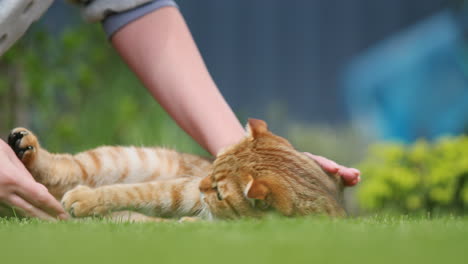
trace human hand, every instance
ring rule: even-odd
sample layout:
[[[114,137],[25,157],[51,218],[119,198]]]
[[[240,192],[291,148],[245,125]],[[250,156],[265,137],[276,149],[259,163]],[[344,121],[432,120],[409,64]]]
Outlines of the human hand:
[[[330,173],[338,173],[342,178],[345,186],[353,186],[360,182],[361,178],[360,177],[360,171],[354,168],[348,168],[338,164],[337,163],[326,158],[321,156],[314,155],[310,153],[306,152],[303,153],[318,162],[321,167],[326,171]]]
[[[8,206],[14,207],[26,216],[33,217],[37,217],[46,220],[67,219],[69,214],[66,214],[59,202],[50,194],[45,186],[36,182],[12,150],[4,141],[0,139],[0,204],[4,204]]]

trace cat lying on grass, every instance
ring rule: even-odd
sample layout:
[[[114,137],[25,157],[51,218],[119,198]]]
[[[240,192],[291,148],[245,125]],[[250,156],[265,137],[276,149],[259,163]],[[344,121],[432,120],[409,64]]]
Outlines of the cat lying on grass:
[[[299,216],[313,214],[323,214],[333,216],[344,216],[345,212],[341,203],[343,185],[341,177],[324,172],[316,162],[297,150],[285,139],[270,132],[263,120],[250,119],[247,126],[247,134],[243,140],[221,151],[213,162],[201,157],[162,148],[145,148],[110,146],[101,147],[73,155],[67,154],[53,154],[41,148],[35,134],[23,128],[15,128],[9,136],[8,142],[19,158],[37,181],[45,185],[73,217],[100,216],[136,221],[165,221],[169,218],[196,217],[204,219],[230,219],[242,217],[260,217],[272,210],[286,216]]]

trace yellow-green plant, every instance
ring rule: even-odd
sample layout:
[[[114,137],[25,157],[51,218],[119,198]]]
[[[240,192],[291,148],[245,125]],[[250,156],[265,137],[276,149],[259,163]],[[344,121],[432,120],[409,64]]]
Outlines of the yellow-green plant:
[[[406,213],[415,212],[468,212],[468,136],[459,136],[461,137],[443,138],[433,143],[429,143],[424,140],[420,140],[409,146],[394,143],[378,144],[371,146],[368,157],[360,166],[364,179],[358,191],[358,197],[362,208],[371,211],[388,209]]]

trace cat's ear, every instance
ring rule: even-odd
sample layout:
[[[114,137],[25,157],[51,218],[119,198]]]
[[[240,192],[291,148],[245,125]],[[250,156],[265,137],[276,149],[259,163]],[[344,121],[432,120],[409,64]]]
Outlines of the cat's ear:
[[[270,192],[270,190],[267,185],[265,185],[262,181],[258,180],[254,180],[253,177],[250,182],[249,182],[244,190],[244,193],[247,198],[252,199],[261,200],[265,200],[268,195]]]
[[[258,136],[267,132],[268,132],[268,127],[266,122],[262,120],[249,118],[248,121],[247,130],[248,134],[254,138],[258,137]]]

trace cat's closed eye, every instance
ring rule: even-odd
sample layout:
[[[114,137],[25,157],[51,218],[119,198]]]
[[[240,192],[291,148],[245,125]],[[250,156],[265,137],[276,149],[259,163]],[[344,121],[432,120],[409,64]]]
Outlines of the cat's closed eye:
[[[220,192],[219,191],[219,190],[217,186],[215,186],[212,188],[216,191],[218,200],[221,200],[219,201],[223,200],[223,198]]]

